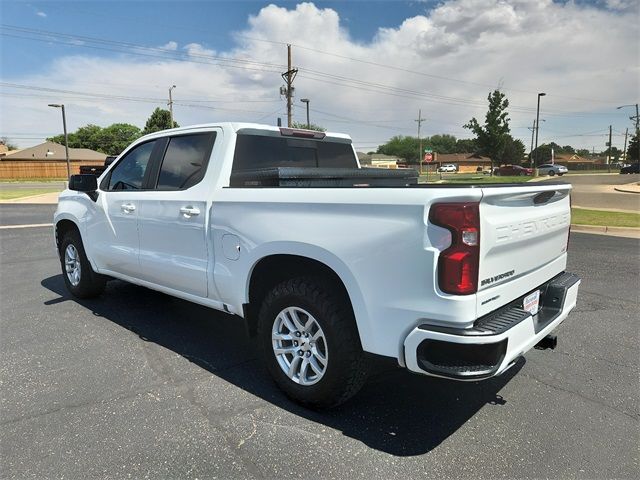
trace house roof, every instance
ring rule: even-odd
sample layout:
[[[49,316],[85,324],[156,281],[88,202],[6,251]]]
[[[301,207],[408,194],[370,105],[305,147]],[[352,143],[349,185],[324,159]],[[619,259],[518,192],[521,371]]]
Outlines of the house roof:
[[[12,153],[9,153],[5,156],[1,158],[4,160],[39,160],[62,161],[66,160],[65,148],[64,145],[48,141],[41,144]],[[69,157],[71,161],[104,161],[107,155],[90,149],[82,148],[69,148]]]
[[[440,163],[489,163],[491,162],[490,158],[482,156],[477,154],[469,153],[465,153],[443,154],[438,153],[435,160]]]
[[[576,154],[554,154],[554,161],[558,162],[558,161],[562,162],[573,163],[594,163],[598,162],[598,159],[589,158],[585,158],[580,156]]]

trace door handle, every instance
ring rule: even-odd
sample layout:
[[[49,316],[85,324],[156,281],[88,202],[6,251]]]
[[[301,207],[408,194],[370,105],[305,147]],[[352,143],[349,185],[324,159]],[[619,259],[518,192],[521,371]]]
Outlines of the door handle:
[[[133,213],[136,209],[135,205],[134,205],[130,203],[125,203],[127,204],[122,204],[121,207],[122,211],[126,213]]]
[[[200,210],[198,208],[191,206],[188,206],[180,208],[180,212],[185,218],[189,218],[193,216],[196,216],[200,214]]]

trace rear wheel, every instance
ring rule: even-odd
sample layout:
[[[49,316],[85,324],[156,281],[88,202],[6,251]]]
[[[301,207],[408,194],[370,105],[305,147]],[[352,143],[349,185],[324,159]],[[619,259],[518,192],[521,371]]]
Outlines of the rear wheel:
[[[62,272],[65,284],[70,293],[79,298],[90,298],[100,295],[104,290],[106,283],[105,277],[94,272],[86,256],[80,235],[76,230],[70,230],[64,234],[63,238],[60,245],[60,257]]]
[[[555,175],[555,171],[554,170],[550,170],[548,174],[550,175],[548,176],[553,176]]]
[[[267,368],[277,384],[289,397],[298,402],[311,407],[331,407],[339,405],[353,396],[360,389],[366,378],[364,357],[350,304],[341,293],[320,278],[310,277],[300,277],[283,282],[271,290],[263,301],[258,320],[258,339]]]

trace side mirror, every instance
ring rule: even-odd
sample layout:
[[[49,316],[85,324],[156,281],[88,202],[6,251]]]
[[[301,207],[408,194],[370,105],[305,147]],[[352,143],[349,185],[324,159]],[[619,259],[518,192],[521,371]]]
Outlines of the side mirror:
[[[84,192],[95,202],[98,196],[97,191],[98,186],[97,183],[97,177],[92,174],[79,174],[77,175],[72,175],[69,180],[69,189],[75,191]]]

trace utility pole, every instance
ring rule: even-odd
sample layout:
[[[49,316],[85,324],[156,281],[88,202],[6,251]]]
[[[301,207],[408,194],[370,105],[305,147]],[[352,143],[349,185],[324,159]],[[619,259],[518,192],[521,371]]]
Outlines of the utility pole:
[[[420,169],[420,173],[422,173],[422,165],[423,151],[423,147],[421,135],[421,126],[422,122],[426,120],[425,118],[421,117],[421,109],[419,109],[419,112],[418,119],[415,120],[418,124],[417,130],[419,143],[419,150],[418,161],[420,166],[419,171]],[[427,169],[427,174],[428,172],[428,167]]]
[[[287,43],[288,63],[288,67],[287,71],[282,74],[282,78],[286,81],[286,87],[281,88],[281,94],[285,94],[287,99],[287,126],[290,128],[292,125],[292,106],[293,88],[292,84],[299,70],[292,68],[292,60],[291,45]]]
[[[174,126],[173,112],[172,89],[176,88],[176,85],[172,85],[169,89],[169,99],[168,103],[170,114],[170,128],[173,128]]]
[[[535,164],[537,167],[538,151],[537,152],[538,145],[538,140],[539,122],[540,100],[541,97],[546,95],[546,93],[538,93],[537,98],[537,110],[536,114],[535,147]]]
[[[626,128],[625,135],[624,146],[622,156],[623,154],[624,162],[622,163],[626,163],[627,155],[626,151],[627,149],[627,142],[628,132],[628,128]]]
[[[309,108],[310,99],[306,98],[304,98],[300,100],[301,102],[306,104],[306,120],[307,120],[306,124],[306,128],[309,129],[310,129],[310,125]]]
[[[66,117],[65,108],[64,104],[48,104],[49,107],[57,108],[61,108],[62,114],[63,123],[63,127],[65,142],[65,153],[68,177],[67,180],[69,180],[71,176],[71,170],[69,154],[68,141],[67,129],[66,122]]]
[[[635,106],[636,114],[635,116],[631,116],[629,120],[635,121],[635,132],[636,139],[640,139],[640,121],[639,104],[633,104],[618,106],[617,109],[621,109],[625,107],[631,107]],[[640,160],[640,142],[638,142],[638,157]]]
[[[531,142],[530,155],[530,168],[534,168],[533,161],[533,153],[534,141],[534,137],[536,125],[536,121],[534,118],[533,123],[533,124],[531,128],[532,134]]]
[[[612,127],[610,124],[609,131],[608,151],[607,157],[607,161],[608,171],[610,174],[611,158],[611,154],[612,134]]]

